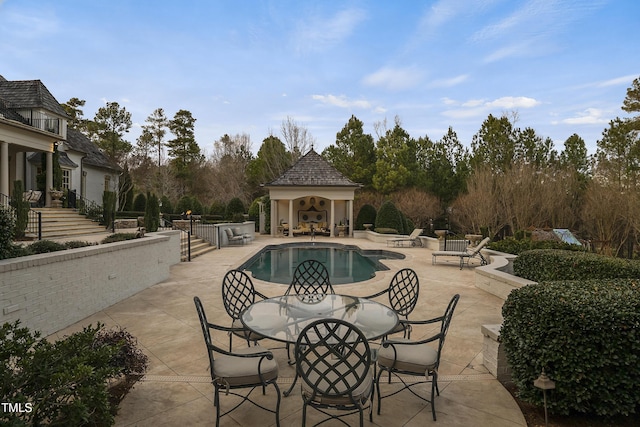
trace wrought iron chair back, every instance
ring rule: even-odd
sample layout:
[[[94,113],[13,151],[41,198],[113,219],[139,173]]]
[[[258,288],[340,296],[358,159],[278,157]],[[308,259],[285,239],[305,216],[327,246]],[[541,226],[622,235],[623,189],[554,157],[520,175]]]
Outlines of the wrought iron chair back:
[[[240,270],[233,269],[227,272],[223,278],[222,287],[222,295],[224,307],[228,314],[233,319],[239,319],[242,312],[255,302],[256,292],[252,281],[246,273]]]
[[[355,325],[340,319],[321,319],[310,324],[301,331],[295,346],[296,371],[302,380],[303,414],[303,425],[305,425],[307,405],[312,406],[331,418],[339,418],[359,412],[361,426],[363,421],[363,412],[368,402],[370,416],[372,420],[371,403],[373,395],[372,377],[370,373],[371,357],[370,347],[363,333]],[[323,410],[330,408],[351,411],[340,415],[331,414]]]
[[[249,345],[252,340],[254,343],[262,337],[255,334],[244,328],[240,320],[241,315],[249,306],[255,302],[257,296],[263,299],[267,297],[256,291],[251,279],[244,271],[233,269],[225,274],[222,284],[222,294],[223,304],[227,313],[232,319],[232,325],[235,329],[229,334],[229,348],[231,351],[232,345],[232,338],[233,334],[245,339]]]
[[[331,284],[327,269],[324,264],[316,260],[305,260],[297,266],[292,277],[292,281],[285,294],[285,295],[294,294],[333,294],[335,293]]]
[[[391,280],[388,290],[389,301],[392,309],[399,315],[407,319],[409,314],[415,309],[418,300],[419,292],[419,279],[417,274],[412,268],[404,268],[397,272]]]

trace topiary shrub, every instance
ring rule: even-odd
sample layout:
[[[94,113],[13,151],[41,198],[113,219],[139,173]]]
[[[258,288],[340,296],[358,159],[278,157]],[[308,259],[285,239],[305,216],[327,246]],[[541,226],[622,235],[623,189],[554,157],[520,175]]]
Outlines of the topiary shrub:
[[[402,218],[400,213],[393,202],[387,199],[381,206],[377,213],[375,221],[375,229],[377,230],[380,228],[394,229],[398,232],[402,232],[403,228]]]
[[[117,198],[115,192],[109,191],[104,191],[103,196],[103,219],[105,227],[107,228],[111,227],[115,218],[116,202]]]
[[[68,249],[72,249],[90,246],[92,246],[96,244],[90,242],[84,241],[68,241],[64,243],[64,246]]]
[[[222,202],[218,202],[214,201],[211,205],[209,209],[209,213],[212,215],[216,215],[222,217],[220,218],[224,218],[226,210],[226,205]]]
[[[147,198],[146,197],[147,202],[145,207],[144,224],[145,228],[147,232],[154,232],[158,230],[160,221],[160,211],[159,202],[157,196],[153,193],[148,193]]]
[[[635,278],[640,277],[640,261],[617,258],[590,253],[548,249],[542,249],[522,252],[514,261],[513,269],[516,275],[536,282],[554,280],[574,280],[608,278]]]
[[[23,194],[24,192],[22,181],[18,180],[14,182],[14,188],[12,196],[11,205],[15,211],[15,237],[21,238],[24,237],[28,222],[29,202],[24,200]]]
[[[556,388],[547,393],[547,406],[552,413],[568,415],[572,412],[611,416],[619,414],[626,415],[635,411],[640,401],[640,388],[637,383],[640,373],[640,282],[636,279],[610,279],[604,280],[549,282],[525,286],[510,293],[502,309],[504,319],[500,335],[520,398],[538,406],[543,406],[543,393],[532,385],[543,369],[555,383]]]
[[[142,212],[145,210],[146,202],[146,198],[144,194],[140,192],[135,198],[133,204],[133,211]]]
[[[164,214],[170,214],[174,213],[173,206],[169,198],[166,195],[161,197],[160,202],[161,200],[160,212]]]
[[[192,210],[192,198],[188,196],[184,195],[186,196],[181,197],[178,202],[176,206],[176,213],[184,214],[185,213],[190,210]]]
[[[364,204],[360,209],[356,218],[355,227],[356,230],[365,230],[364,224],[375,224],[377,212],[374,206],[370,204]]]
[[[245,208],[243,203],[238,197],[231,199],[227,205],[225,215],[225,219],[229,220],[233,220],[235,214],[245,214]]]

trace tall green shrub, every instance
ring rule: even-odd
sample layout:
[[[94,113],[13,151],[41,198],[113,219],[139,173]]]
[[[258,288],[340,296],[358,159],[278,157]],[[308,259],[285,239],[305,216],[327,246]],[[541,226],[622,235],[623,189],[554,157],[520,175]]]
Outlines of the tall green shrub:
[[[160,210],[162,213],[169,214],[174,213],[173,206],[170,199],[165,195],[160,198],[162,206],[161,205]]]
[[[111,191],[104,191],[103,196],[103,214],[104,224],[106,228],[111,227],[115,217],[116,202],[117,198],[116,193]]]
[[[375,224],[377,212],[374,206],[370,204],[364,204],[360,209],[356,218],[355,229],[358,230],[365,230],[364,224]]]
[[[539,406],[543,406],[543,394],[533,384],[543,369],[554,382],[557,387],[547,393],[547,406],[551,412],[565,415],[575,412],[609,416],[634,413],[640,401],[640,388],[636,385],[640,374],[640,286],[639,279],[612,279],[604,280],[549,282],[526,286],[512,291],[503,305],[503,323],[500,335],[512,372],[511,376],[518,389],[520,398]]]
[[[398,210],[395,205],[391,200],[386,200],[381,206],[377,213],[375,223],[375,229],[382,228],[393,229],[398,232],[402,232],[403,228],[402,218]]]
[[[145,210],[146,202],[146,198],[144,194],[140,193],[135,198],[133,204],[133,210],[137,212],[144,212]]]
[[[226,209],[226,204],[222,202],[216,201],[214,201],[211,205],[209,209],[209,214],[219,216],[220,218],[224,218]]]
[[[181,213],[181,214],[185,213],[190,210],[193,211],[193,207],[192,205],[193,199],[189,196],[185,195],[180,198],[176,206],[176,213]]]
[[[13,242],[15,230],[15,221],[13,213],[7,208],[0,205],[0,259],[6,259],[14,257],[18,248]]]
[[[158,230],[159,226],[160,218],[160,212],[159,201],[157,197],[154,193],[148,193],[146,198],[145,215],[145,227],[146,231],[150,232],[154,232]]]
[[[231,199],[227,205],[225,215],[225,219],[229,220],[233,220],[235,215],[236,219],[238,214],[245,214],[245,208],[243,203],[238,197]]]
[[[11,204],[15,211],[16,220],[15,223],[15,237],[19,238],[24,236],[28,222],[29,202],[25,201],[23,196],[24,190],[22,181],[18,180],[14,182],[14,186]]]

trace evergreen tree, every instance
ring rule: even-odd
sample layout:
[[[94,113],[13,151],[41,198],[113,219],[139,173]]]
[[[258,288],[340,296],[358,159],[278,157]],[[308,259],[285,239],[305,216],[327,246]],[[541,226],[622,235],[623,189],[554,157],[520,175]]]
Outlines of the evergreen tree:
[[[169,123],[169,128],[175,137],[167,142],[168,153],[171,158],[170,162],[173,171],[176,177],[182,184],[182,194],[190,193],[189,189],[193,184],[192,180],[196,167],[200,165],[204,158],[198,145],[195,140],[194,129],[194,125],[196,120],[188,110],[179,110],[174,117]]]

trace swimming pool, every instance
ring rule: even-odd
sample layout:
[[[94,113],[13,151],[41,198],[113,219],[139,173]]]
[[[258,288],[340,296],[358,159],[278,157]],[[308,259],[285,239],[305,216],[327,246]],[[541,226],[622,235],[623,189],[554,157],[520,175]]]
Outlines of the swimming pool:
[[[390,270],[379,260],[384,259],[404,259],[405,255],[395,252],[383,250],[363,250],[354,245],[346,245],[334,243],[310,243],[291,243],[276,245],[268,245],[247,261],[237,268],[241,270],[248,270],[254,278],[274,283],[289,284],[293,273],[298,264],[309,259],[314,259],[320,261],[327,267],[332,284],[335,285],[358,282],[368,280],[375,276],[376,271]]]

